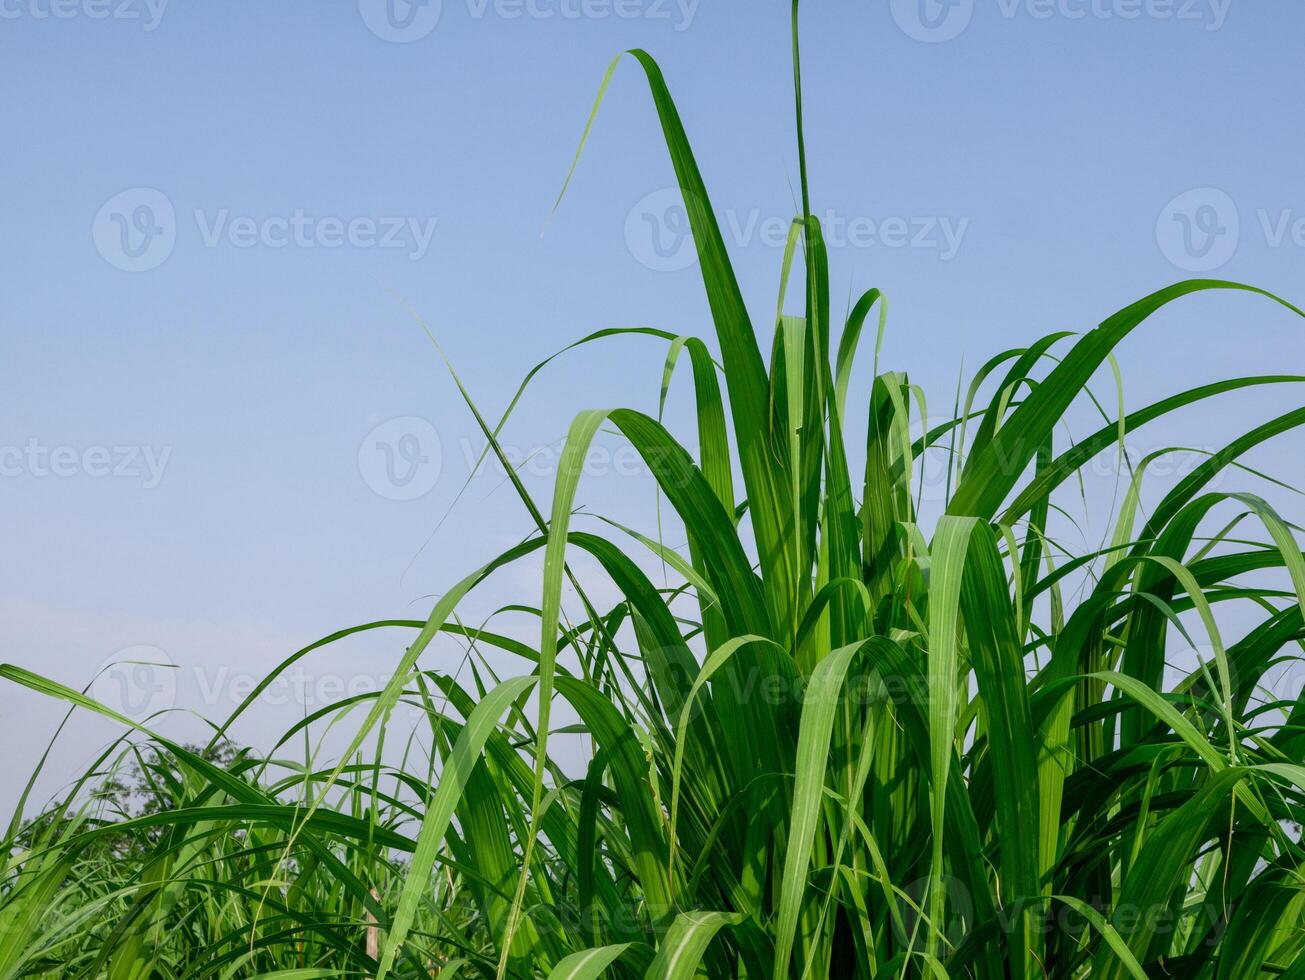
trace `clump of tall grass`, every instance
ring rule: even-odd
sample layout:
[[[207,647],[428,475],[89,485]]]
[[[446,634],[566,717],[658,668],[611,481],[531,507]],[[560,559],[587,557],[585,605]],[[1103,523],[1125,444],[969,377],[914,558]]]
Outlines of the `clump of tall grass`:
[[[1202,461],[1146,513],[1139,503],[1140,460],[1103,548],[1074,551],[1055,537],[1056,516],[1082,468],[1144,424],[1238,389],[1305,382],[1287,375],[1236,378],[1185,391],[1133,412],[1103,413],[1099,429],[1071,443],[1057,427],[1123,339],[1165,305],[1207,290],[1261,291],[1227,282],[1182,281],[1124,308],[1081,337],[1056,333],[985,363],[949,421],[919,431],[919,393],[901,373],[878,371],[866,392],[850,384],[863,334],[882,331],[884,299],[872,289],[836,319],[820,223],[810,213],[793,6],[801,202],[782,270],[804,281],[799,313],[780,300],[768,359],[747,312],[682,123],[656,62],[638,50],[689,215],[716,341],[645,330],[668,344],[667,375],[686,352],[696,400],[695,456],[654,417],[631,409],[581,412],[571,427],[548,514],[512,479],[538,532],[448,589],[426,620],[357,626],[412,632],[393,680],[381,692],[334,705],[287,733],[350,709],[367,712],[340,763],[324,768],[241,753],[216,756],[230,718],[204,750],[184,746],[119,716],[154,805],[121,813],[86,795],[102,765],[46,814],[10,825],[0,897],[0,976],[175,977],[598,977],[1305,977],[1305,698],[1297,686],[1265,696],[1263,680],[1301,656],[1305,563],[1292,526],[1257,495],[1213,488],[1246,452],[1305,423],[1301,408],[1259,425]],[[573,527],[585,451],[601,426],[615,427],[641,453],[688,540],[683,554],[647,535],[606,537]],[[537,645],[460,623],[458,603],[494,570],[540,551],[545,563]],[[362,754],[405,703],[421,711],[437,763],[427,769]],[[421,658],[439,634],[519,658],[519,674],[502,680],[482,665],[469,681]],[[915,475],[926,452],[947,455],[946,514],[922,526]],[[581,775],[557,760],[553,705],[566,701],[593,747]],[[568,558],[587,552],[621,593],[615,608],[596,609]],[[9,665],[4,677],[85,710],[113,714],[80,693]],[[647,548],[675,574],[674,587],[655,586],[634,556]],[[1230,607],[1256,612],[1252,628],[1228,637]],[[498,432],[466,397],[469,409],[499,458]],[[865,446],[849,445],[853,414],[868,420]],[[568,582],[584,615],[562,615]]]

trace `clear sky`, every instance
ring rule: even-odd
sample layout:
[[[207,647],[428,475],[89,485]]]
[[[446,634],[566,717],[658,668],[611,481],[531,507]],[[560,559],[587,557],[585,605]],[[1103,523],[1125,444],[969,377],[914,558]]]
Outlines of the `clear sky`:
[[[566,201],[548,220],[603,70],[616,51],[641,46],[662,62],[762,331],[768,334],[785,227],[796,195],[787,4],[778,0],[287,0],[255,3],[146,0],[0,0],[0,193],[0,373],[0,657],[81,687],[109,660],[159,658],[180,665],[169,703],[220,716],[249,680],[296,648],[343,625],[393,616],[425,616],[434,595],[531,528],[500,474],[480,475],[441,525],[482,443],[435,349],[403,304],[427,321],[481,407],[497,415],[530,365],[599,327],[644,325],[707,335],[711,329],[648,90],[632,61],[620,68]],[[1305,301],[1300,49],[1305,6],[1244,0],[809,0],[802,14],[812,205],[829,227],[835,296],[879,285],[892,300],[884,364],[908,369],[942,410],[961,367],[1055,329],[1082,330],[1157,287],[1195,272],[1248,281]],[[1243,295],[1194,298],[1158,317],[1119,351],[1131,407],[1220,376],[1302,370],[1305,325],[1265,301]],[[630,338],[571,354],[541,375],[504,437],[542,501],[567,423],[580,408],[626,405],[655,411],[664,345]],[[1133,443],[1143,451],[1176,441],[1208,448],[1301,401],[1297,391],[1240,394]],[[652,485],[611,437],[580,492],[590,508],[651,530]],[[61,709],[8,684],[0,688],[3,792],[32,766]],[[318,686],[382,675],[403,644],[395,633],[327,654],[304,682]],[[506,602],[538,599],[537,563],[526,562],[467,603],[473,621]],[[115,727],[82,723],[54,757],[47,792],[89,760]],[[304,710],[293,690],[261,706],[238,735],[259,743]],[[1250,461],[1300,484],[1302,440],[1287,438]],[[687,386],[680,380],[668,414],[683,420]],[[192,737],[196,723],[165,720]]]

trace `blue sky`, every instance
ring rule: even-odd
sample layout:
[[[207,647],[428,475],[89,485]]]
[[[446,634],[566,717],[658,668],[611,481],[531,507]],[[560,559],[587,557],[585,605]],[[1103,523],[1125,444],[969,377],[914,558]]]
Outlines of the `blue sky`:
[[[787,3],[731,0],[380,0],[222,4],[127,0],[0,0],[0,80],[5,86],[0,317],[0,475],[6,559],[0,567],[0,657],[80,686],[124,651],[181,665],[171,704],[219,715],[245,682],[302,644],[343,625],[393,616],[424,616],[433,595],[531,529],[500,473],[477,477],[444,522],[481,443],[436,350],[407,308],[427,322],[480,406],[496,415],[531,364],[603,326],[646,326],[709,335],[710,327],[646,85],[632,62],[619,70],[565,202],[549,217],[601,75],[616,51],[646,47],[665,68],[762,333],[773,311],[782,237],[796,198]],[[830,229],[834,295],[879,285],[892,300],[884,364],[908,370],[943,410],[961,367],[1055,329],[1083,330],[1160,285],[1198,273],[1254,282],[1301,302],[1305,231],[1298,65],[1305,7],[1229,0],[881,0],[806,4],[802,21],[813,208]],[[1303,324],[1265,301],[1242,295],[1192,299],[1158,317],[1119,351],[1130,407],[1220,376],[1300,370]],[[504,438],[537,498],[546,501],[557,447],[576,411],[605,405],[655,409],[664,346],[633,338],[583,350],[554,363],[530,391]],[[1143,452],[1176,441],[1209,448],[1300,401],[1289,388],[1240,395],[1138,439]],[[651,529],[652,485],[617,439],[605,439],[580,496],[593,510]],[[61,710],[9,685],[0,690],[0,733],[6,782],[27,772]],[[403,646],[396,633],[327,654],[312,682],[382,673]],[[527,562],[468,602],[469,619],[537,596],[538,571]],[[50,791],[89,760],[115,727],[83,722],[51,762]],[[261,707],[238,734],[257,744],[302,709],[292,695]],[[1285,441],[1250,462],[1301,483],[1300,442]],[[677,388],[667,414],[685,420],[684,391]],[[191,735],[201,727],[181,716],[166,722]]]

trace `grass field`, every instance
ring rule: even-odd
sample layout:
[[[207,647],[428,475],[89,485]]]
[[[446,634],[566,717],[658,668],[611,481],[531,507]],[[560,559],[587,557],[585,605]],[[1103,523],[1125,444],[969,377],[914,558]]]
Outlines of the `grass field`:
[[[1080,337],[1060,332],[993,357],[957,390],[941,423],[906,376],[877,366],[887,305],[873,288],[836,316],[822,236],[808,199],[794,4],[794,70],[801,201],[784,259],[775,321],[759,331],[749,318],[685,132],[657,63],[640,50],[626,57],[647,79],[690,219],[715,337],[651,332],[667,346],[663,396],[677,365],[692,372],[697,430],[674,436],[650,413],[583,410],[572,424],[548,507],[512,481],[539,532],[446,589],[427,620],[366,623],[291,655],[265,683],[329,643],[372,630],[404,634],[390,685],[297,722],[269,758],[232,748],[219,718],[208,746],[187,746],[120,716],[124,736],[62,797],[42,809],[26,796],[6,833],[0,892],[0,977],[667,977],[1062,977],[1305,978],[1305,708],[1300,671],[1305,564],[1293,524],[1252,491],[1265,479],[1238,462],[1270,439],[1298,447],[1305,408],[1259,422],[1176,481],[1155,506],[1142,507],[1141,480],[1155,458],[1129,459],[1124,439],[1141,426],[1242,389],[1305,383],[1291,375],[1228,378],[1126,413],[1112,385],[1113,349],[1161,308],[1212,290],[1242,290],[1249,310],[1285,301],[1237,283],[1188,280],[1142,298]],[[599,535],[572,527],[586,450],[599,429],[620,431],[655,475],[679,551],[666,545],[655,513],[638,533]],[[461,622],[458,604],[497,567],[543,555],[544,594],[518,597],[539,628],[532,644]],[[336,717],[352,740],[331,764],[305,763],[290,746]],[[1099,549],[1076,549],[1054,532],[1089,507],[1110,511],[1112,531]],[[0,667],[5,682],[112,717],[88,696],[15,666]],[[918,524],[921,459],[944,458],[945,516]],[[586,552],[623,597],[613,608],[596,608],[567,558]],[[1081,471],[1101,457],[1118,465],[1118,500],[1085,501]],[[472,667],[452,676],[421,655],[440,634],[462,642]],[[591,750],[578,775],[559,761],[558,743],[581,730]],[[1060,422],[1084,404],[1100,415],[1097,430],[1070,443]],[[401,704],[424,719],[416,739],[389,729]],[[467,408],[496,453],[502,422],[487,421],[467,395]],[[493,648],[520,664],[513,676],[497,676],[484,657]],[[867,391],[850,383],[857,354],[876,365]],[[673,586],[656,585],[644,570],[649,557],[670,569]],[[621,343],[618,329],[582,341]],[[557,725],[560,703],[580,724]]]

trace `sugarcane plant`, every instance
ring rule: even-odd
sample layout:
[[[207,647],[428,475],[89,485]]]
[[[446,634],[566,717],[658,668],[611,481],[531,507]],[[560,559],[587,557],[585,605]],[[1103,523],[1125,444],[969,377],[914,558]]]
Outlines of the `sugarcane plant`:
[[[825,242],[809,200],[795,0],[792,31],[800,210],[789,232],[768,358],[745,306],[706,188],[660,68],[643,50],[626,53],[647,79],[692,231],[715,341],[648,328],[600,330],[579,344],[625,339],[666,345],[657,412],[586,409],[571,424],[547,510],[514,472],[499,440],[524,386],[496,422],[486,418],[450,367],[470,413],[537,530],[445,591],[426,620],[385,620],[344,630],[289,656],[262,686],[327,644],[367,631],[406,632],[404,652],[385,689],[328,706],[297,722],[270,752],[221,752],[233,722],[261,693],[256,689],[204,747],[186,746],[71,689],[13,665],[0,668],[8,680],[119,721],[124,736],[60,799],[30,818],[25,795],[9,828],[0,899],[0,977],[644,977],[1305,978],[1305,705],[1300,672],[1305,565],[1293,525],[1258,494],[1244,455],[1305,423],[1297,407],[1208,454],[1148,508],[1142,483],[1158,452],[1135,461],[1124,442],[1138,427],[1234,391],[1305,382],[1292,374],[1239,377],[1187,390],[1130,412],[1091,392],[1117,345],[1162,308],[1197,293],[1232,290],[1305,313],[1257,288],[1215,280],[1180,281],[1127,306],[1081,336],[1061,331],[993,357],[959,390],[947,419],[928,419],[923,394],[901,373],[877,370],[887,301],[873,288],[835,316]],[[651,527],[582,529],[577,513],[584,460],[597,433],[614,429],[643,456],[682,548]],[[542,554],[543,597],[514,609],[535,623],[537,644],[461,620],[459,604],[496,569]],[[1073,547],[1063,533],[1086,466],[1105,455],[1118,461],[1123,489],[1099,547]],[[288,757],[305,732],[348,715],[356,733],[332,764]],[[679,439],[661,421],[668,385],[687,354],[697,430]],[[153,805],[128,812],[94,790],[126,761],[143,778]],[[922,460],[944,459],[942,517],[921,519]],[[597,608],[573,558],[584,553],[620,593],[614,608]],[[554,708],[565,701],[587,748],[579,764],[559,753]],[[1095,432],[1070,440],[1061,422],[1084,403],[1101,416]],[[874,375],[866,389],[852,381],[861,340],[874,338]],[[427,650],[438,636],[462,645],[464,670]],[[608,67],[579,145],[587,140],[620,57]],[[392,734],[401,704],[423,720],[416,733]],[[489,665],[489,650],[522,666],[506,678]],[[865,420],[864,446],[847,437]]]

